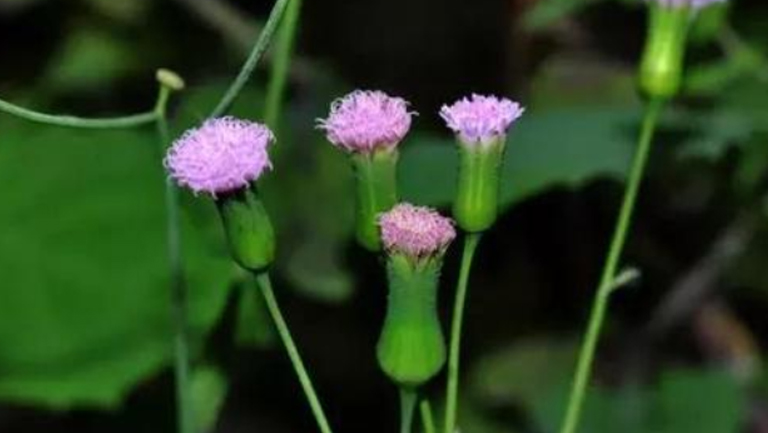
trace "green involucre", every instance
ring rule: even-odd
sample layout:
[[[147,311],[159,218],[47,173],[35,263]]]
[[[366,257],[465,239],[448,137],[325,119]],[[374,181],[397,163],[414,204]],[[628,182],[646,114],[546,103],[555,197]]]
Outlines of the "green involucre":
[[[356,176],[356,214],[355,231],[358,242],[367,249],[374,252],[382,250],[378,220],[380,214],[389,210],[397,203],[397,168],[398,152],[394,149],[383,149],[368,153],[353,154],[352,160]]]
[[[398,385],[406,387],[416,387],[424,383],[438,373],[445,363],[446,354],[445,344],[437,310],[437,294],[439,275],[442,260],[438,257],[418,261],[401,255],[393,255],[389,257],[387,266],[389,285],[389,292],[387,312],[377,349],[378,360],[381,368]]]
[[[268,215],[261,201],[255,191],[250,188],[243,188],[217,197],[216,202],[224,227],[231,254],[236,262],[246,269],[253,271],[262,271],[272,263],[275,255],[275,239],[274,230]]]
[[[457,193],[453,208],[454,217],[461,228],[466,231],[472,233],[485,231],[493,225],[497,218],[499,206],[500,171],[505,147],[504,138],[478,145],[470,145],[459,143],[459,156],[460,162],[458,178]]]
[[[676,95],[681,87],[683,76],[684,57],[688,32],[692,16],[691,7],[669,7],[658,4],[660,2],[652,2],[649,18],[648,34],[643,56],[641,60],[639,84],[642,92],[648,97],[668,99]]]

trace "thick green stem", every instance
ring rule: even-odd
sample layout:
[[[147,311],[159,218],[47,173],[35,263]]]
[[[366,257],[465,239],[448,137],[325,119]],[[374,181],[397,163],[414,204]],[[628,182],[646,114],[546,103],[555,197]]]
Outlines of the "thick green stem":
[[[406,387],[400,387],[401,413],[401,420],[400,433],[411,433],[414,414],[418,398],[417,393],[414,388]]]
[[[472,261],[481,236],[479,233],[470,233],[466,235],[455,299],[452,321],[449,352],[445,418],[444,433],[454,433],[456,427],[458,396],[460,351],[462,325],[468,287],[468,283]]]
[[[171,280],[170,285],[173,328],[174,354],[174,368],[177,418],[177,433],[195,433],[192,414],[190,390],[190,364],[186,284],[183,271],[181,248],[180,219],[178,190],[172,179],[168,178],[165,183],[166,231],[166,244]],[[162,152],[170,144],[167,117],[167,103],[172,89],[161,83],[157,104],[155,108],[158,135]]]
[[[590,379],[595,352],[606,313],[610,295],[614,288],[617,270],[631,222],[636,201],[651,147],[655,127],[663,105],[663,100],[652,100],[647,107],[638,144],[632,165],[618,218],[590,315],[588,327],[582,344],[573,381],[566,413],[560,433],[574,433],[578,425],[584,400],[587,385]]]
[[[296,373],[303,390],[308,401],[321,433],[332,433],[332,432],[308,374],[282,314],[273,291],[270,279],[268,273],[264,272],[256,276],[260,289],[265,300],[266,305]]]
[[[434,419],[430,403],[428,399],[423,399],[420,404],[420,409],[421,417],[423,428],[423,433],[436,433],[436,427],[435,429]]]
[[[266,105],[264,117],[265,122],[273,131],[277,131],[280,118],[289,68],[299,21],[302,2],[301,0],[292,0],[285,11],[285,16],[278,32],[275,48],[273,52],[271,74],[266,97]]]
[[[246,61],[243,65],[238,75],[232,83],[225,94],[212,112],[210,117],[218,117],[224,115],[229,109],[251,76],[256,66],[268,47],[274,33],[290,1],[296,0],[277,0],[264,27],[252,49]]]
[[[133,127],[143,125],[150,124],[158,120],[158,114],[156,110],[144,113],[132,115],[110,118],[87,118],[65,115],[54,115],[35,111],[24,108],[2,100],[0,100],[0,110],[7,113],[26,120],[39,123],[57,126],[90,129],[100,129],[123,128]]]

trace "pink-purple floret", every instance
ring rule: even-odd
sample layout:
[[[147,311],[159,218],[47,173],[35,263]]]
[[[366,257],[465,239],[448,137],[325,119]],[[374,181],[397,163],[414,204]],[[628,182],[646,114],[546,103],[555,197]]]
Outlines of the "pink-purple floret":
[[[206,120],[201,127],[189,130],[175,142],[168,152],[164,162],[172,178],[181,186],[188,187],[196,193],[208,193],[215,197],[217,194],[239,189],[258,179],[266,169],[272,168],[267,149],[268,145],[274,141],[274,136],[270,129],[261,124],[229,117]]]
[[[415,206],[407,203],[401,203],[379,217],[382,240],[385,247],[390,253],[401,253],[411,257],[420,258],[431,256],[442,253],[456,236],[456,233],[453,222],[450,218],[444,217],[431,208]]]
[[[727,0],[654,0],[663,6],[670,7],[690,7],[694,9],[700,9],[715,3],[721,3]]]
[[[328,140],[335,145],[350,152],[371,152],[378,149],[395,147],[403,139],[410,129],[413,113],[409,111],[408,102],[402,98],[392,97],[381,91],[367,91],[357,90],[342,98],[338,99],[332,103],[330,113],[327,119],[318,119],[318,127],[326,132]]]
[[[449,106],[445,104],[440,111],[440,115],[445,121],[448,127],[456,133],[463,142],[471,144],[487,143],[504,137],[510,127],[524,112],[524,108],[519,104],[509,99],[473,94],[468,98],[464,98]]]

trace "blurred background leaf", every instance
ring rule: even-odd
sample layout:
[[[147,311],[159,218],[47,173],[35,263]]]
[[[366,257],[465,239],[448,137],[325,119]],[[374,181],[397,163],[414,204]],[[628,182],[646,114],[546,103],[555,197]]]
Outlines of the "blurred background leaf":
[[[0,291],[4,313],[0,316],[0,393],[1,397],[65,408],[75,405],[116,406],[138,381],[164,367],[170,358],[169,280],[166,262],[163,192],[164,177],[154,136],[141,132],[84,132],[26,125],[4,126],[0,154],[0,181],[15,187],[5,191],[0,218],[0,250],[13,253],[0,255],[3,282]],[[197,229],[186,220],[184,226],[184,255],[189,284],[192,335],[196,351],[223,310],[231,277],[229,260],[221,251],[212,250],[202,239]]]

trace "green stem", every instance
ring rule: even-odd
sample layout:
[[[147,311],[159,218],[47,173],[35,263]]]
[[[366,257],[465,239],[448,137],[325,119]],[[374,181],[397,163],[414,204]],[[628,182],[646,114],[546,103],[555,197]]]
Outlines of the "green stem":
[[[294,0],[277,0],[264,27],[252,49],[246,61],[243,65],[238,75],[232,83],[227,91],[209,117],[218,117],[224,115],[229,109],[234,102],[238,95],[249,79],[262,56],[266,50],[289,2]]]
[[[186,283],[184,276],[181,249],[180,219],[178,190],[172,179],[168,178],[165,183],[165,193],[164,198],[166,210],[166,243],[171,279],[171,297],[174,343],[174,367],[177,421],[177,433],[194,433],[193,417],[190,398],[190,365]],[[159,95],[155,110],[157,120],[156,125],[163,154],[170,143],[167,116],[167,103],[172,90],[166,86],[161,84]]]
[[[411,433],[414,414],[418,399],[417,393],[415,389],[408,387],[404,387],[400,386],[401,415],[400,433]]]
[[[319,400],[293,340],[287,325],[276,300],[268,273],[264,272],[257,275],[256,278],[265,301],[266,305],[296,373],[315,418],[321,433],[332,433],[331,429],[326,418]]]
[[[420,402],[420,409],[421,417],[423,428],[423,433],[436,433],[436,427],[435,429],[434,419],[431,407],[429,400],[425,399]]]
[[[119,117],[109,118],[87,118],[64,115],[55,115],[43,113],[27,109],[5,101],[0,100],[0,111],[4,112],[29,121],[50,125],[77,128],[101,129],[122,128],[133,127],[152,123],[157,121],[157,112],[154,110],[149,112]]]
[[[636,201],[650,151],[655,127],[663,106],[663,100],[652,100],[647,107],[638,144],[632,165],[617,222],[590,315],[588,327],[582,344],[574,377],[565,418],[560,433],[575,433],[582,409],[587,385],[590,379],[592,366],[597,344],[606,314],[609,298],[615,286],[614,282],[619,262],[629,229]]]
[[[444,433],[454,433],[456,427],[458,396],[460,350],[462,326],[471,264],[481,236],[479,233],[468,233],[465,240],[453,312],[451,331],[448,366],[448,374]]]
[[[301,0],[292,0],[285,11],[285,16],[278,33],[271,65],[271,78],[268,86],[266,98],[266,105],[264,117],[266,123],[273,131],[277,131],[282,106],[293,47],[299,20],[302,2]]]

